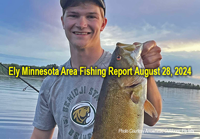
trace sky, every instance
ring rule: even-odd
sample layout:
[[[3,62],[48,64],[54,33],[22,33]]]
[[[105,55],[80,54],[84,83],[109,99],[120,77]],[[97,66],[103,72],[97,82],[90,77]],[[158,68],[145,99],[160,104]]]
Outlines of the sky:
[[[155,80],[168,80],[184,82],[190,82],[196,84],[200,84],[200,18],[198,18],[200,14],[200,0],[170,0],[166,1],[156,0],[105,0],[106,4],[106,16],[108,20],[108,23],[105,29],[101,34],[101,44],[104,49],[112,53],[115,48],[117,42],[128,43],[139,42],[143,43],[150,40],[155,40],[157,44],[162,50],[162,58],[160,67],[169,66],[173,69],[176,66],[183,67],[181,66],[192,67],[192,76],[184,77],[169,77],[157,76]],[[65,63],[70,57],[68,41],[65,36],[60,19],[62,12],[60,5],[59,0],[17,0],[19,1],[11,0],[7,1],[1,1],[0,8],[0,62],[5,63],[14,63],[22,65],[37,65],[39,66],[56,63],[58,65]]]

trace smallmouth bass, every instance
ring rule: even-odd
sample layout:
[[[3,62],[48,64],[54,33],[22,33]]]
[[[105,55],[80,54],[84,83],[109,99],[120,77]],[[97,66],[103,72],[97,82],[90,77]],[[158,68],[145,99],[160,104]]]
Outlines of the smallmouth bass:
[[[152,117],[154,116],[157,117],[157,113],[154,107],[147,99],[147,79],[143,76],[122,76],[119,78],[116,76],[107,76],[104,80],[102,86],[98,102],[96,115],[95,116],[95,120],[92,139],[140,139],[142,134],[139,132],[143,130],[144,115],[144,111]],[[109,66],[119,69],[119,68],[123,69],[132,67],[134,72],[135,67],[141,68],[145,68],[142,61],[141,54],[143,47],[143,43],[133,44],[127,44],[117,43],[116,49],[114,51],[112,55],[111,61]]]

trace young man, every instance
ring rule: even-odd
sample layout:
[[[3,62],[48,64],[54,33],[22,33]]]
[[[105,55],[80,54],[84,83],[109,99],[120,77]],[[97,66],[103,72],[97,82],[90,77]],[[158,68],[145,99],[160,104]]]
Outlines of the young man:
[[[48,76],[44,81],[39,94],[34,121],[33,124],[35,127],[31,139],[51,139],[56,123],[59,129],[58,134],[58,139],[91,139],[94,123],[94,116],[97,105],[98,98],[103,80],[102,76]],[[96,66],[99,68],[107,68],[111,57],[110,53],[103,50],[100,43],[100,34],[104,29],[107,23],[107,19],[105,17],[105,5],[104,0],[60,0],[61,6],[63,9],[63,15],[61,18],[62,23],[66,36],[69,41],[71,57],[62,67],[69,68],[75,68],[79,69],[80,66],[87,66],[85,67]],[[144,49],[141,55],[142,56],[145,68],[157,68],[160,64],[161,57],[160,52],[161,51],[154,41],[149,41],[144,44]],[[148,77],[147,97],[155,107],[160,116],[162,106],[161,101],[161,97],[155,82],[153,76]],[[147,125],[153,126],[158,121],[159,117],[155,120],[146,114],[144,121]]]

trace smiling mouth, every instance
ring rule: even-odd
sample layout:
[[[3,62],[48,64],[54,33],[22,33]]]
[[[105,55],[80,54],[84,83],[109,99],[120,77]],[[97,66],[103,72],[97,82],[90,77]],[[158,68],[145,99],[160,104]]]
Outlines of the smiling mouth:
[[[87,35],[92,33],[90,32],[72,32],[73,34],[78,35]]]

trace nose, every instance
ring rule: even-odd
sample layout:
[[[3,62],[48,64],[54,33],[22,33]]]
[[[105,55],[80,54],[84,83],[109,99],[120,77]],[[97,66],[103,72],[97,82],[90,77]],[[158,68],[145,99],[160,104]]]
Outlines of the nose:
[[[76,24],[76,28],[77,27],[81,29],[85,28],[86,26],[87,28],[87,19],[84,17],[80,17],[77,22]]]

